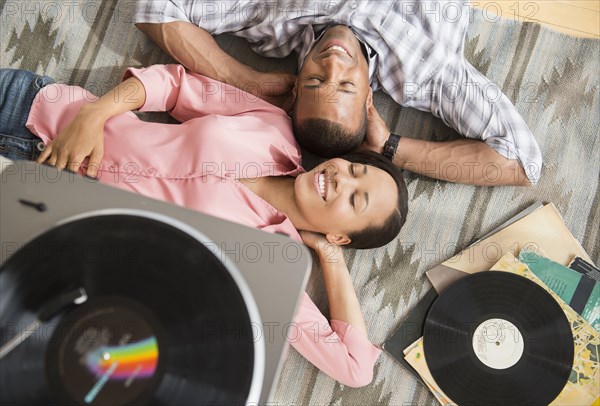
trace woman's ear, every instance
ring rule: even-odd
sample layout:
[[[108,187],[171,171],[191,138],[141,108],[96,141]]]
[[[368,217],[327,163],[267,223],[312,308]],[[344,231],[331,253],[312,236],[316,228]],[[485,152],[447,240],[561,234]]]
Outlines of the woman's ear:
[[[334,244],[340,246],[349,244],[352,240],[345,234],[326,234],[325,238],[326,238],[329,243]]]

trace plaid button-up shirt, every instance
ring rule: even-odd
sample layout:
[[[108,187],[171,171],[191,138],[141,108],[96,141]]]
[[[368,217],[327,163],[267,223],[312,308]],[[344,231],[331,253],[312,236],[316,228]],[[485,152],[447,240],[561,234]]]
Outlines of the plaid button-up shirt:
[[[177,21],[189,21],[213,34],[229,33],[247,39],[255,52],[268,57],[284,57],[293,52],[297,53],[300,66],[323,28],[339,23],[350,26],[360,40],[370,48],[369,63],[370,78],[373,91],[382,88],[399,104],[432,113],[465,137],[483,141],[504,157],[518,160],[532,183],[538,182],[542,163],[541,153],[535,139],[515,107],[496,85],[480,73],[463,56],[463,46],[470,15],[470,4],[463,0],[429,1],[407,0],[291,0],[268,1],[246,0],[139,0],[134,22],[161,23]]]

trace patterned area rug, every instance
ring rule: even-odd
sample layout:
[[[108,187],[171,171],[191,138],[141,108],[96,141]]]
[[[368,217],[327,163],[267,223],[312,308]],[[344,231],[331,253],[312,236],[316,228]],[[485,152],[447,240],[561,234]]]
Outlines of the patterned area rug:
[[[424,275],[425,271],[453,255],[475,238],[482,235],[536,201],[553,202],[561,212],[567,225],[597,264],[600,258],[600,212],[599,203],[600,143],[598,135],[600,115],[599,79],[600,69],[600,41],[574,38],[545,29],[535,24],[503,20],[474,11],[465,50],[468,59],[482,72],[499,85],[516,105],[538,140],[544,157],[541,182],[533,188],[501,187],[486,188],[452,184],[407,174],[410,199],[410,217],[397,239],[381,249],[361,252],[347,251],[351,272],[372,340],[376,343],[383,343],[418,300],[431,287]],[[90,0],[75,2],[0,0],[0,66],[33,70],[67,83],[80,85],[99,95],[117,84],[125,67],[171,62],[169,58],[131,25],[134,0],[110,1]],[[344,387],[320,372],[291,349],[276,394],[276,404],[396,405],[434,404],[435,400],[415,379],[390,357],[383,353],[376,366],[374,381],[370,386],[358,389]],[[442,140],[457,136],[429,114],[397,106],[384,94],[378,93],[376,103],[392,129],[403,135]],[[241,40],[222,36],[219,41],[226,50],[259,69],[294,70],[295,59],[273,60],[256,57]],[[323,310],[328,311],[320,270],[314,269],[308,292]]]

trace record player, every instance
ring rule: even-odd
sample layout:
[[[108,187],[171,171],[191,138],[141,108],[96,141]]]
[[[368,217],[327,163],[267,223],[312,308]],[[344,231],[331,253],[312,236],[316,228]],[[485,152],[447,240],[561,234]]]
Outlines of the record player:
[[[288,346],[285,335],[310,272],[311,258],[308,249],[285,236],[266,233],[176,206],[106,186],[72,173],[30,162],[11,162],[0,157],[0,359],[3,400],[17,404],[73,402],[83,404],[212,404],[267,403],[272,397]]]

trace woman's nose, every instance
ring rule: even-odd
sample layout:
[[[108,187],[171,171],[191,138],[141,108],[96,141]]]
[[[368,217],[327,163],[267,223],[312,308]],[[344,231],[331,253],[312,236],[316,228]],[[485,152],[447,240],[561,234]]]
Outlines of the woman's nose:
[[[348,188],[352,189],[356,187],[358,179],[357,179],[349,173],[344,172],[338,174],[337,183],[338,191],[344,190]]]

